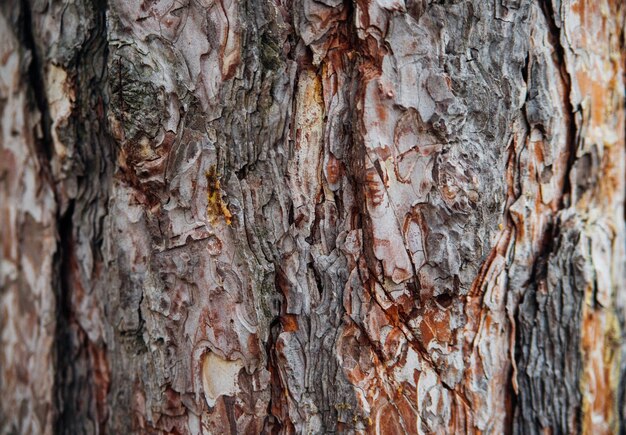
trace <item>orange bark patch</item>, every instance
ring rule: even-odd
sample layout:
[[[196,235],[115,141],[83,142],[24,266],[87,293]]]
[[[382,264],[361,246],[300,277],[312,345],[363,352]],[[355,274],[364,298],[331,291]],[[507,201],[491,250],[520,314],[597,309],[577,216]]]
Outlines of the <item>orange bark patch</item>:
[[[287,315],[282,316],[280,319],[283,329],[286,332],[293,332],[298,331],[299,328],[296,316],[287,314]]]
[[[220,182],[217,173],[215,166],[211,166],[209,170],[205,173],[207,184],[207,216],[212,224],[214,224],[219,216],[223,216],[227,225],[231,225],[232,215],[222,197]]]
[[[583,433],[614,433],[615,427],[615,401],[614,392],[617,388],[618,373],[612,373],[617,366],[616,359],[618,357],[620,336],[619,327],[615,318],[611,314],[607,314],[586,306],[584,311],[582,330],[582,347],[584,358],[584,373],[580,383],[583,395]]]

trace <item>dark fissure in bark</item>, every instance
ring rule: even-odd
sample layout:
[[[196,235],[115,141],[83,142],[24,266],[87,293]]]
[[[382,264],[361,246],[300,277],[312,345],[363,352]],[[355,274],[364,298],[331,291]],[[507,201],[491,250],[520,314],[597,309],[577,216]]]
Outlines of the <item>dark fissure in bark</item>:
[[[19,33],[19,37],[24,48],[30,52],[31,56],[28,71],[28,81],[32,89],[33,99],[41,116],[41,126],[42,138],[36,137],[37,151],[41,165],[47,176],[50,176],[50,162],[53,152],[51,133],[51,122],[43,75],[43,67],[40,56],[35,41],[33,30],[34,23],[32,19],[31,7],[28,0],[22,0],[20,6],[20,16],[19,20],[21,27]]]
[[[276,399],[284,395],[284,386],[280,378],[278,371],[278,363],[276,360],[275,343],[281,328],[279,317],[275,317],[271,323],[269,328],[270,330],[266,347],[266,352],[268,363],[268,370],[270,373],[270,399],[268,403],[267,414],[264,424],[264,433],[277,434],[284,430],[284,425],[279,416],[274,413],[278,410],[273,409],[276,405]]]
[[[101,177],[109,172],[101,170],[109,165],[107,147],[108,136],[104,120],[99,118],[93,103],[94,96],[102,101],[107,75],[99,67],[105,64],[106,54],[106,0],[88,0],[88,6],[94,13],[92,27],[88,28],[84,44],[74,52],[65,67],[69,74],[75,74],[76,107],[73,112],[71,120],[76,147],[75,166],[70,171],[69,177],[76,176],[78,198],[66,198],[61,186],[64,180],[54,180],[50,164],[55,157],[52,136],[52,121],[45,90],[44,76],[48,53],[38,53],[33,28],[37,23],[33,19],[28,1],[24,0],[22,6],[23,43],[33,54],[29,72],[29,78],[42,119],[42,137],[39,155],[45,155],[44,170],[53,189],[56,203],[57,247],[54,260],[54,281],[56,306],[54,402],[55,416],[53,431],[60,434],[71,433],[102,433],[105,429],[104,420],[106,405],[98,402],[98,375],[95,360],[102,356],[103,348],[89,340],[87,333],[80,325],[74,311],[76,286],[85,284],[81,281],[81,259],[77,257],[76,247],[82,225],[94,226],[93,240],[88,241],[93,247],[94,256],[97,261],[101,260],[99,246],[102,241],[103,216],[95,222],[85,218],[86,209],[107,200],[101,196],[111,187]],[[38,41],[48,50],[52,44],[48,41]]]
[[[59,196],[52,175],[50,166],[53,155],[53,144],[51,134],[52,123],[45,89],[43,63],[33,35],[34,23],[29,0],[22,0],[20,4],[20,26],[19,36],[24,48],[30,52],[30,61],[27,73],[33,101],[41,117],[41,138],[36,135],[35,140],[41,172],[45,179],[52,187],[57,205],[57,214],[56,218],[58,243],[54,261],[56,271],[54,281],[56,304],[56,323],[55,338],[56,356],[55,363],[56,367],[54,383],[56,418],[54,429],[56,433],[66,433],[71,427],[72,415],[80,415],[80,406],[72,409],[73,405],[80,404],[70,398],[71,393],[76,391],[89,379],[77,379],[74,374],[76,370],[75,360],[80,348],[76,346],[81,340],[73,334],[70,326],[71,306],[71,290],[69,257],[72,253],[72,243],[74,202],[72,201],[64,214],[60,212]]]
[[[57,287],[57,322],[55,339],[56,349],[55,391],[56,397],[56,410],[55,433],[68,433],[72,430],[82,429],[75,424],[84,415],[84,405],[89,402],[89,391],[82,391],[82,400],[78,400],[77,393],[88,385],[90,381],[85,375],[81,362],[84,357],[85,336],[83,332],[78,328],[72,318],[72,308],[71,303],[72,285],[71,278],[72,274],[70,257],[74,255],[73,240],[74,227],[72,222],[74,214],[74,202],[72,201],[68,209],[58,220],[58,234],[59,240],[56,263],[58,272]]]

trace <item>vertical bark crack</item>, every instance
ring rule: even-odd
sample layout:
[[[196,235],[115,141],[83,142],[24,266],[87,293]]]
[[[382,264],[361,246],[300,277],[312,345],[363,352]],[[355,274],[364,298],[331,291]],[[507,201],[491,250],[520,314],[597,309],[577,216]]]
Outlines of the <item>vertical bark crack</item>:
[[[20,10],[21,15],[19,20],[21,25],[20,34],[21,41],[24,47],[29,51],[31,56],[28,71],[28,79],[33,92],[33,99],[40,114],[41,118],[41,131],[42,137],[36,137],[36,143],[38,144],[37,153],[39,157],[42,168],[47,176],[50,177],[50,161],[53,156],[53,150],[51,134],[51,120],[45,88],[43,66],[33,32],[34,23],[32,17],[32,13],[30,4],[28,0],[22,0]]]
[[[84,430],[97,432],[105,429],[101,423],[104,404],[96,404],[97,375],[94,360],[100,357],[101,349],[97,349],[74,316],[73,297],[80,269],[76,251],[76,235],[79,230],[75,224],[76,216],[92,198],[68,198],[63,186],[66,173],[53,174],[52,163],[61,156],[56,155],[52,135],[53,122],[46,86],[46,68],[52,60],[50,50],[58,41],[40,41],[37,31],[40,21],[33,14],[29,0],[22,0],[20,6],[20,37],[23,45],[31,54],[28,75],[33,100],[40,115],[40,134],[36,135],[37,153],[41,174],[45,182],[49,183],[55,199],[57,247],[54,257],[53,287],[55,291],[56,311],[54,342],[55,347],[53,401],[55,409],[54,432],[59,433],[76,433]],[[96,77],[99,72],[94,66],[98,64],[93,55],[101,50],[106,37],[105,1],[95,0],[86,6],[93,9],[95,18],[92,27],[86,30],[85,41],[73,54],[73,59],[65,65],[68,69],[75,68],[77,101],[85,105],[74,110],[75,137],[78,154],[74,163],[78,165],[87,164],[89,151],[86,147],[100,145],[92,143],[99,132],[83,119],[84,114],[94,112],[89,102],[95,87],[103,77]],[[101,237],[101,232],[96,230],[94,239],[86,242],[96,244]],[[88,183],[89,178],[77,176],[78,184]],[[104,125],[100,125],[100,132],[104,131]],[[100,180],[96,174],[93,180]],[[91,219],[85,223],[91,225]]]
[[[53,390],[56,411],[55,432],[62,433],[68,428],[68,424],[71,420],[68,394],[79,385],[70,379],[76,351],[72,346],[74,341],[69,328],[71,309],[70,295],[71,289],[69,256],[72,250],[72,236],[73,230],[72,219],[74,208],[74,202],[63,215],[60,210],[59,197],[53,178],[51,168],[51,161],[54,157],[51,129],[52,124],[44,80],[44,67],[35,40],[33,30],[36,24],[33,20],[31,6],[28,0],[22,0],[20,6],[20,36],[23,46],[30,52],[30,63],[28,69],[28,77],[32,93],[32,98],[40,115],[41,128],[40,135],[35,135],[36,151],[40,165],[40,173],[51,186],[56,201],[57,249],[54,256],[55,274],[56,321],[55,338],[56,355],[55,364],[56,365]]]

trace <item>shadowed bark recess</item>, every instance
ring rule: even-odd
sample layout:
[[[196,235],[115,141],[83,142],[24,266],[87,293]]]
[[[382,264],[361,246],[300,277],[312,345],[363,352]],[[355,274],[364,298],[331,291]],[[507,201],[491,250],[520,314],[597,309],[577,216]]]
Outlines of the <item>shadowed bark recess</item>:
[[[191,0],[10,0],[0,4],[0,386],[0,433],[616,433],[624,430],[623,376],[626,372],[624,265],[625,131],[624,85],[626,8],[620,1],[572,0],[495,1]]]

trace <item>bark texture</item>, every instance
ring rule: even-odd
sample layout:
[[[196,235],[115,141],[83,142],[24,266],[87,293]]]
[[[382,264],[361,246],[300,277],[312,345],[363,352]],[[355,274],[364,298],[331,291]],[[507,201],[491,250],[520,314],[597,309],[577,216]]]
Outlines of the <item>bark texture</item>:
[[[625,254],[625,124],[626,6],[620,0],[292,0],[6,0],[0,4],[0,420],[0,433],[611,433],[626,430]]]

